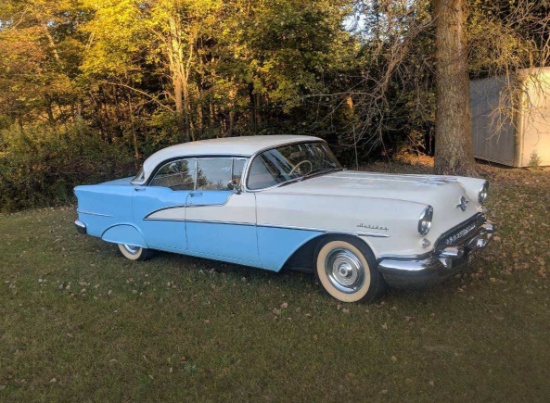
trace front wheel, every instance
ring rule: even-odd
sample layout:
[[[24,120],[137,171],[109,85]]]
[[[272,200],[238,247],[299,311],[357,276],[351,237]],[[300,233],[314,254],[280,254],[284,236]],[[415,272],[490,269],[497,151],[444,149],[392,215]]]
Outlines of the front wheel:
[[[344,302],[372,302],[383,294],[386,288],[386,284],[381,274],[376,268],[376,262],[373,254],[369,247],[360,240],[350,237],[337,237],[333,236],[321,242],[317,249],[316,258],[316,276],[326,292],[337,300]]]
[[[145,260],[151,257],[153,252],[151,249],[144,248],[125,244],[118,244],[119,250],[123,256],[130,260],[138,261]]]

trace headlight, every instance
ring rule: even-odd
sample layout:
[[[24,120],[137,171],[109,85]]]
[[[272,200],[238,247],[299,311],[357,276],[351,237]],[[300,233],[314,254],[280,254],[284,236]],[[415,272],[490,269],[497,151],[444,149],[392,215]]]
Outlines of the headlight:
[[[423,211],[419,219],[418,226],[418,232],[422,235],[426,235],[429,231],[431,227],[433,214],[433,207],[431,206],[427,206]]]
[[[479,203],[481,204],[486,200],[488,193],[489,183],[486,181],[485,181],[480,191],[479,190],[478,199]]]

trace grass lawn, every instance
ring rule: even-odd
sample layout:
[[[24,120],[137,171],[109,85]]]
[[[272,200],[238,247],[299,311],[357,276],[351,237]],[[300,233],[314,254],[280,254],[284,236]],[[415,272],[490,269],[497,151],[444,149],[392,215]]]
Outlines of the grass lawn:
[[[311,275],[278,274],[226,264],[164,253],[147,262],[131,262],[121,257],[115,246],[76,233],[74,208],[44,209],[0,216],[0,402],[62,401],[359,401],[472,401],[543,402],[550,397],[550,298],[548,272],[550,265],[550,171],[511,170],[484,166],[481,172],[492,181],[488,204],[491,218],[499,225],[499,233],[482,258],[467,272],[431,290],[420,292],[392,290],[376,305],[340,304],[322,293]],[[396,171],[425,169],[393,165],[372,168]]]

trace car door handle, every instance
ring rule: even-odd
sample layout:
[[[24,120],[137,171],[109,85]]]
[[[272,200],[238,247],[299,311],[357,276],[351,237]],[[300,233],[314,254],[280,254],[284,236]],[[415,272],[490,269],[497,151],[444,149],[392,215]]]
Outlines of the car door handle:
[[[202,196],[202,192],[192,192],[191,194],[190,192],[190,197],[198,197]]]
[[[134,191],[138,192],[140,191],[144,191],[147,189],[143,188],[139,188],[137,187],[133,189],[135,190]]]

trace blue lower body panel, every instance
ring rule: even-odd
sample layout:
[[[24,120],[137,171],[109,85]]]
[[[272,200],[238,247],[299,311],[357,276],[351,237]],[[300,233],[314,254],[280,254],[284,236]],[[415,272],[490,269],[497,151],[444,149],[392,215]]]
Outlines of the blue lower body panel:
[[[236,262],[243,264],[258,265],[260,261],[258,247],[256,231],[256,227],[253,225],[195,222],[187,221],[188,253],[198,253],[204,256],[214,259]]]
[[[149,246],[149,248],[179,253],[184,253],[187,248],[186,229],[186,223],[181,221],[151,221],[145,220],[140,223],[140,228],[144,236],[146,242]]]
[[[286,262],[299,248],[312,239],[324,234],[321,232],[287,228],[267,227],[257,226],[258,246],[260,252],[262,267],[268,270],[275,271],[280,271]]]
[[[289,258],[302,246],[309,241],[323,234],[323,232],[297,229],[262,226],[205,222],[165,221],[144,221],[140,223],[139,229],[129,224],[112,223],[113,218],[80,215],[89,235],[98,236],[109,242],[120,243],[217,260],[256,267],[276,272],[280,271]]]

